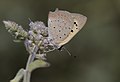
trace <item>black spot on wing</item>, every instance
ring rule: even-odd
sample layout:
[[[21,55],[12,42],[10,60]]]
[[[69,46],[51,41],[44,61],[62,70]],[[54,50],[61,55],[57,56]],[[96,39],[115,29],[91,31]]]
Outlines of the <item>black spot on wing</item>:
[[[72,29],[71,32],[74,32]]]
[[[61,32],[61,30],[58,31]]]
[[[73,23],[77,26],[78,26],[76,22]]]
[[[76,22],[73,23],[76,24]]]

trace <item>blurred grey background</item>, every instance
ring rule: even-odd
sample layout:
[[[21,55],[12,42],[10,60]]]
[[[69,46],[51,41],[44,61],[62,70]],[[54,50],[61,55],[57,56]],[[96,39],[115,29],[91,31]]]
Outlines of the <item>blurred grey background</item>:
[[[3,23],[1,22],[4,20],[11,20],[16,22],[24,27],[24,29],[28,29],[29,20],[27,19],[29,18],[34,21],[39,20],[39,21],[43,21],[47,26],[47,19],[48,13],[49,11],[53,11],[57,8],[65,10],[72,12],[80,13],[88,17],[88,20],[86,24],[82,30],[67,44],[65,46],[70,52],[72,55],[77,56],[76,58],[69,56],[67,52],[65,51],[60,52],[56,50],[47,54],[47,56],[48,60],[46,60],[52,64],[49,68],[44,68],[35,70],[32,74],[31,82],[120,82],[120,0],[0,0],[0,82],[9,82],[9,80],[13,79],[13,78],[19,69],[25,67],[26,62],[29,54],[26,51],[23,43],[14,43],[13,41],[14,37],[13,37],[9,34],[5,28]]]

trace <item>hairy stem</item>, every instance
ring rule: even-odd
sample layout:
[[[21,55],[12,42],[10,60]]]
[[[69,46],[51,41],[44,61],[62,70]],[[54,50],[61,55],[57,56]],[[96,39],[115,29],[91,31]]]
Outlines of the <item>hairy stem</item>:
[[[31,64],[34,60],[36,53],[38,49],[36,46],[35,46],[33,50],[33,52],[31,52],[27,62],[25,71],[24,75],[23,82],[30,82],[31,72],[30,73],[29,68],[30,62]]]

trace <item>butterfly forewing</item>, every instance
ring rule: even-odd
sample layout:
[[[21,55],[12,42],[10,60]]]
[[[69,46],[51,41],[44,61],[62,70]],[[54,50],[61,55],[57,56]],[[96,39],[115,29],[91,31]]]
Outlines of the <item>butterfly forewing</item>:
[[[73,20],[71,15],[72,14],[66,11],[57,10],[54,12],[49,12],[48,21],[48,29],[49,35],[52,39],[53,38],[54,43],[59,45],[61,42],[62,42],[68,37],[71,30],[71,28],[72,30],[74,25]]]

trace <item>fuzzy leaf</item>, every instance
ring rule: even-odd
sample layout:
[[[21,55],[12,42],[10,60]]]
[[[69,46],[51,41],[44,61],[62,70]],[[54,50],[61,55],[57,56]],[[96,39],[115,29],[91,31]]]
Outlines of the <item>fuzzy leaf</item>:
[[[31,72],[36,69],[38,68],[45,67],[49,67],[51,65],[49,63],[42,60],[36,60],[30,64],[29,65],[29,70],[28,68],[29,72]]]
[[[9,82],[20,82],[20,81],[22,78],[24,74],[24,70],[25,71],[23,68],[19,70],[14,79]]]

